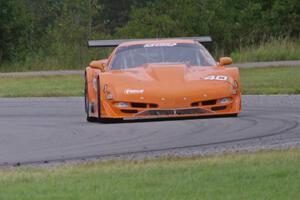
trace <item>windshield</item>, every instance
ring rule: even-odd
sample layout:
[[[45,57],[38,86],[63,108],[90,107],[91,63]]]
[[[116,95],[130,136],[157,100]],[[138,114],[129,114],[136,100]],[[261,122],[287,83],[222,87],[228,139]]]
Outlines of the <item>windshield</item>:
[[[145,64],[152,63],[183,63],[189,66],[212,66],[216,65],[215,61],[205,48],[199,44],[177,43],[154,43],[152,44],[133,45],[128,47],[120,47],[116,52],[112,60],[111,69],[126,69],[140,66]]]

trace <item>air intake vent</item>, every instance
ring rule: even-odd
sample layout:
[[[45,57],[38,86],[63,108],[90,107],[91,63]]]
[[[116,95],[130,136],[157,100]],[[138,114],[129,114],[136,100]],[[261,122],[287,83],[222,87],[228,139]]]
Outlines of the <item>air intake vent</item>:
[[[226,108],[226,106],[219,106],[215,107],[210,108],[212,109],[210,110],[215,111],[225,110]]]
[[[147,108],[147,104],[145,103],[131,103],[131,107],[138,108]]]
[[[190,104],[192,105],[190,106],[194,107],[198,107],[199,106],[199,102],[194,102]]]
[[[149,104],[149,107],[152,108],[158,108],[158,105],[156,104]]]
[[[133,114],[139,112],[136,110],[122,109],[121,108],[121,112],[128,114]]]
[[[200,103],[204,106],[211,105],[215,105],[217,101],[218,100],[206,100],[208,101],[203,101]]]

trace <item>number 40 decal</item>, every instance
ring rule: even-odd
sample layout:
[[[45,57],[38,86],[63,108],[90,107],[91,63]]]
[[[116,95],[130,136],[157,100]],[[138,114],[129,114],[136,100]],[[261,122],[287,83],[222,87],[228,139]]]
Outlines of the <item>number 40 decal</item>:
[[[210,75],[212,76],[208,76],[203,79],[206,80],[216,80],[225,81],[229,78],[227,76],[217,75],[219,76]]]

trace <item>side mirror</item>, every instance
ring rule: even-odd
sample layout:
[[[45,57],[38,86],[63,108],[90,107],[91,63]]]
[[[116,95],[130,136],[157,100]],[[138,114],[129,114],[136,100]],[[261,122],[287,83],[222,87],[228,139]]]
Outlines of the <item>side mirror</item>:
[[[219,66],[229,65],[232,64],[232,58],[228,57],[221,57],[219,60]]]
[[[99,69],[103,72],[105,71],[107,64],[107,59],[103,59],[103,60],[92,61],[89,65],[90,67]]]

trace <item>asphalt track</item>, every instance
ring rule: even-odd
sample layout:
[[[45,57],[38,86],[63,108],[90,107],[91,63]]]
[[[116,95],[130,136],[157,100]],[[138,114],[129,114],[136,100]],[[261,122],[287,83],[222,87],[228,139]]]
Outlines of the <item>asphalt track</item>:
[[[238,118],[199,118],[183,120],[144,121],[120,123],[86,123],[83,108],[83,98],[76,97],[60,98],[0,98],[0,165],[10,165],[29,164],[92,158],[99,158],[107,156],[117,156],[135,154],[147,154],[155,152],[187,151],[193,149],[202,150],[212,148],[224,148],[235,146],[239,147],[255,145],[261,146],[265,145],[280,144],[300,143],[300,95],[284,96],[243,96],[243,111]]]

